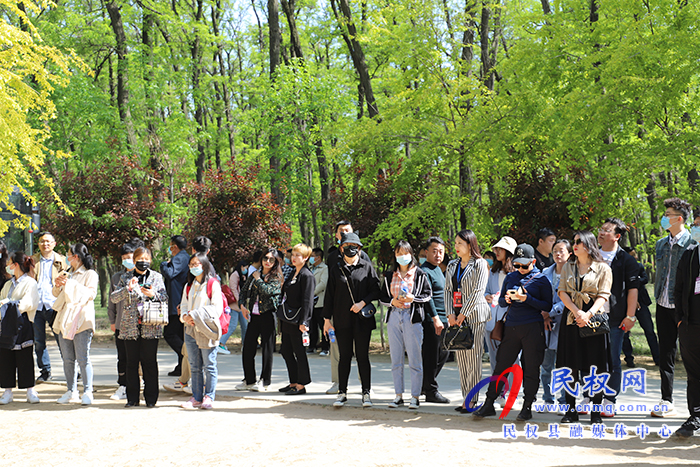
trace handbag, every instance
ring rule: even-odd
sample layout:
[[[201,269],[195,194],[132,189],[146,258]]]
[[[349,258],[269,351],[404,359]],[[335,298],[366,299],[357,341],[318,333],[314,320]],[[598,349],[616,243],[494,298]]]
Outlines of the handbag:
[[[359,313],[362,317],[368,319],[373,317],[376,313],[376,308],[373,303],[369,303],[362,308]],[[345,276],[346,282],[347,287],[352,299],[353,303],[357,303],[354,298],[353,293],[350,286],[350,282],[342,267],[340,269],[342,274]]]
[[[609,323],[607,313],[597,313],[592,316],[587,325],[579,328],[579,337],[584,338],[608,334],[610,331]]]
[[[169,321],[168,303],[159,301],[146,301],[141,304],[142,306],[141,324],[150,326],[161,325],[167,325]]]
[[[282,321],[291,324],[298,324],[297,320],[301,311],[301,307],[295,309],[289,308],[284,301],[278,306],[276,310],[277,318]]]
[[[505,327],[505,323],[508,313],[509,309],[501,319],[495,322],[494,327],[490,333],[490,339],[494,341],[498,341],[499,342],[503,340],[504,331]]]
[[[451,326],[443,330],[442,337],[442,345],[445,351],[462,350],[469,350],[473,348],[474,342],[474,338],[472,330],[468,323],[465,322],[460,326]]]

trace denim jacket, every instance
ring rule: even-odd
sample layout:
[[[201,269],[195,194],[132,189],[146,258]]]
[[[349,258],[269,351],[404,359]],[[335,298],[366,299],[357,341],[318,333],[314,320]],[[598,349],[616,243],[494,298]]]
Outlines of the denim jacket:
[[[668,275],[668,297],[670,305],[674,305],[674,289],[676,276],[677,266],[681,256],[688,247],[697,243],[691,237],[689,230],[685,229],[677,243],[671,248],[669,244],[670,235],[660,239],[656,242],[656,254],[657,276],[654,287],[654,294],[657,301],[662,296],[665,283]],[[670,256],[670,264],[672,264],[670,275],[668,270],[669,262],[669,254]]]

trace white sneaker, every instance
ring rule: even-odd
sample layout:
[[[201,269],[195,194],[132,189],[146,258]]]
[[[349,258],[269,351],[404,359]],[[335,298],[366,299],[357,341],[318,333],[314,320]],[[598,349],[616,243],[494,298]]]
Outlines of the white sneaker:
[[[84,392],[84,393],[81,400],[81,404],[85,406],[90,405],[92,405],[93,401],[93,393],[90,391],[86,391],[88,392]]]
[[[651,416],[660,418],[671,417],[677,415],[677,412],[672,402],[661,400],[658,405],[657,404],[658,409],[651,412]]]
[[[40,403],[40,399],[36,391],[32,388],[27,390],[27,402],[31,404],[35,404]]]
[[[170,384],[164,384],[163,386],[165,390],[172,392],[184,392],[184,389],[189,385],[186,383],[182,383],[181,381],[177,380],[174,383]]]
[[[192,395],[192,390],[190,386],[188,385],[183,388],[183,392],[189,395]]]
[[[255,384],[247,384],[244,380],[243,382],[236,385],[234,389],[238,391],[251,390]]]
[[[13,394],[12,390],[6,390],[0,398],[0,404],[5,405],[6,405],[13,401]]]
[[[62,404],[66,404],[71,403],[80,402],[80,399],[77,391],[68,391],[57,400],[57,403]]]
[[[411,409],[418,409],[420,405],[419,399],[415,397],[411,397],[411,399],[408,408]]]
[[[333,404],[334,407],[343,407],[347,401],[347,398],[345,393],[338,393],[338,396],[336,400]]]
[[[339,385],[337,382],[333,382],[331,387],[327,390],[326,389],[326,394],[339,394]]]
[[[603,403],[603,411],[601,411],[601,417],[608,418],[613,418],[615,415],[614,404],[613,402],[604,400]]]
[[[369,393],[365,393],[362,397],[362,404],[363,408],[371,408],[373,405]]]
[[[388,405],[389,408],[396,408],[404,405],[404,401],[401,395],[396,395],[395,399],[391,402]]]
[[[505,406],[506,402],[506,398],[502,396],[499,396],[494,402],[494,406],[498,405],[501,408]]]
[[[262,380],[258,380],[250,389],[251,391],[258,392],[265,392],[268,390],[268,386],[264,385]]]
[[[123,400],[127,398],[126,391],[126,387],[124,386],[119,386],[118,388],[113,395],[109,396],[111,400]]]

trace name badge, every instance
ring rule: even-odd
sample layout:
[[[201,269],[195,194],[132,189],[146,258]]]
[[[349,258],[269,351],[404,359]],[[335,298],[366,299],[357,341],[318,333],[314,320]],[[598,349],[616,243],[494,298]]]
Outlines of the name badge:
[[[462,294],[460,291],[457,291],[453,292],[453,308],[457,309],[461,309],[463,305]],[[696,283],[696,287],[697,289],[697,285]]]
[[[696,296],[697,295],[700,294],[700,277],[699,277],[697,279],[696,277],[695,288],[694,292]]]

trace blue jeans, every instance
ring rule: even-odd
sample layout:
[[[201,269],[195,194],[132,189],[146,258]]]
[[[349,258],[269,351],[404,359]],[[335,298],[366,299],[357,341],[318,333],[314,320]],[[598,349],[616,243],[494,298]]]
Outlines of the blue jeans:
[[[616,403],[616,398],[621,388],[621,360],[620,356],[622,351],[622,347],[625,331],[616,326],[610,325],[610,350],[612,361],[612,369],[609,386],[613,390],[615,391],[615,395],[609,396],[605,396],[605,399]]]
[[[220,344],[225,346],[226,342],[236,329],[238,323],[240,323],[241,331],[241,342],[243,342],[248,325],[248,321],[244,318],[242,312],[231,309],[231,317],[228,331],[220,340]]]
[[[191,373],[191,383],[192,395],[196,401],[202,402],[205,395],[215,400],[215,392],[218,374],[216,357],[217,353],[217,347],[204,349],[200,349],[197,344],[195,338],[185,332],[185,344],[187,347]]]
[[[93,334],[93,330],[89,329],[84,331],[77,333],[72,340],[65,339],[60,332],[58,336],[62,354],[64,372],[67,383],[67,389],[70,391],[77,391],[77,386],[76,360],[79,365],[82,377],[84,392],[92,392],[93,374],[93,369],[90,360],[89,354],[91,341]]]
[[[545,349],[544,358],[540,368],[540,378],[543,389],[543,398],[545,403],[554,404],[554,396],[551,392],[551,378],[552,370],[555,368],[557,351],[553,349]],[[561,391],[558,400],[559,404],[564,404],[566,401],[564,391]]]
[[[48,320],[53,313],[53,309],[44,309],[40,310],[37,310],[35,316],[33,324],[34,332],[34,348],[37,360],[37,364],[41,374],[45,376],[51,374],[51,366],[49,354],[46,344],[46,328]],[[54,336],[58,344],[58,336],[54,335]]]
[[[402,394],[404,390],[404,350],[408,356],[411,379],[411,397],[420,397],[423,379],[422,353],[423,329],[422,322],[412,323],[410,310],[401,310],[393,308],[389,316],[387,327],[392,365],[392,375],[396,394]]]

